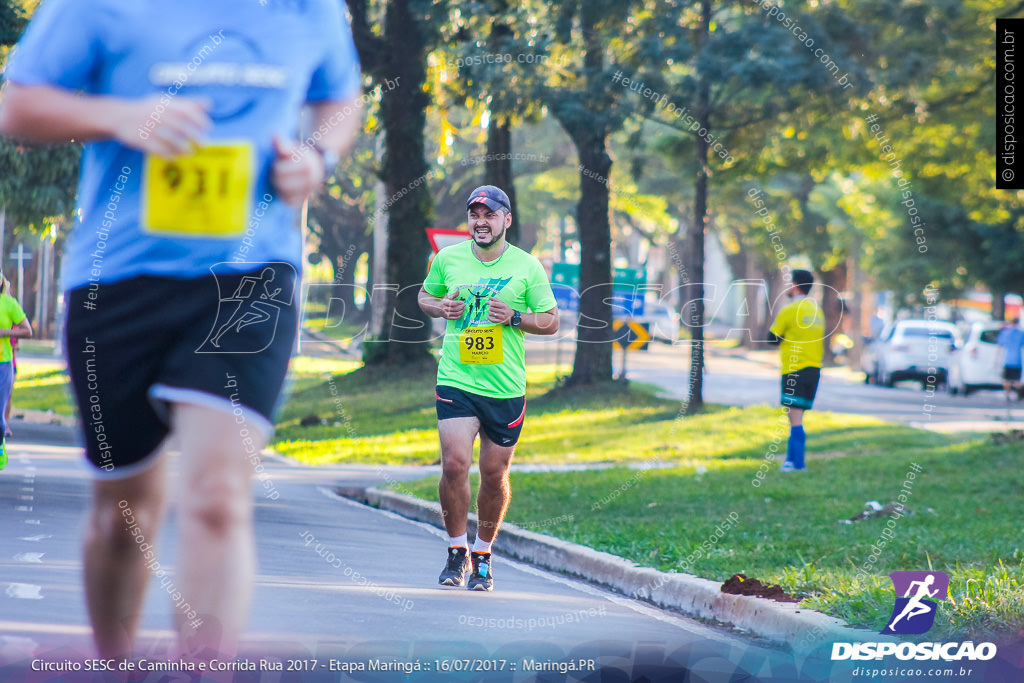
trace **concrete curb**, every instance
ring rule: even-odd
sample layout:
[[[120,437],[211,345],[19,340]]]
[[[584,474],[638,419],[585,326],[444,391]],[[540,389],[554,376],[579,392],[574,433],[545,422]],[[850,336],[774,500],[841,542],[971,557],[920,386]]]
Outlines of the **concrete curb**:
[[[12,424],[16,425],[20,421],[38,424],[47,424],[58,425],[66,427],[78,427],[78,417],[62,415],[49,411],[22,409],[15,406],[12,412]]]
[[[879,634],[850,628],[842,621],[815,611],[765,599],[721,593],[719,583],[686,574],[661,572],[651,568],[640,567],[620,557],[530,531],[505,522],[494,545],[496,552],[545,568],[577,577],[613,590],[619,593],[692,616],[722,622],[776,643],[789,646],[797,654],[807,653],[826,642],[870,640],[880,640]],[[434,526],[443,527],[440,505],[399,493],[370,488],[366,489],[337,489],[340,495]],[[476,535],[477,517],[471,512],[469,522],[470,535]]]

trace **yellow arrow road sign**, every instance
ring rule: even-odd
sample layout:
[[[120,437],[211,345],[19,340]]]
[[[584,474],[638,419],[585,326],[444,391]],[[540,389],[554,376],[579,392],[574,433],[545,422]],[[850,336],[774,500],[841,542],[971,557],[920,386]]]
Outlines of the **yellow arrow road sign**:
[[[648,324],[632,321],[613,321],[613,328],[614,336],[613,343],[618,349],[641,350],[648,350],[648,343],[651,339],[648,328]]]

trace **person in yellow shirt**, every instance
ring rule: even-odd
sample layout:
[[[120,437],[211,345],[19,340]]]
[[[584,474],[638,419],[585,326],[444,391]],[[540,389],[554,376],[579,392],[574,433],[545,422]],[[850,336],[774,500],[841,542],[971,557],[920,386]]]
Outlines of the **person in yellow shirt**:
[[[825,316],[819,305],[809,296],[814,280],[812,272],[797,269],[792,271],[792,284],[785,294],[793,300],[780,310],[769,330],[769,343],[780,345],[782,378],[780,403],[788,415],[790,426],[786,461],[781,465],[781,470],[786,472],[806,469],[804,454],[806,437],[803,425],[803,413],[812,408],[820,378],[820,369],[824,348],[825,328]]]
[[[32,329],[26,315],[16,299],[8,294],[7,282],[0,273],[0,400],[4,405],[0,406],[0,433],[6,433],[6,404],[9,400],[12,391],[14,378],[12,339],[32,337]],[[0,438],[0,469],[6,468],[8,459],[6,448],[6,437]]]

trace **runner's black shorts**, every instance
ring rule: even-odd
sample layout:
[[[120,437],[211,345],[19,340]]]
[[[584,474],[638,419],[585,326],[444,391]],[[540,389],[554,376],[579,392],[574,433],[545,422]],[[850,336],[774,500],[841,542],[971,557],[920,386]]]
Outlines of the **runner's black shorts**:
[[[1005,381],[1017,381],[1021,379],[1022,373],[1022,367],[1004,366],[1002,376]]]
[[[513,446],[518,442],[525,418],[525,396],[506,399],[490,398],[445,385],[437,385],[435,389],[436,407],[438,420],[461,417],[475,417],[479,419],[482,430],[491,441],[500,446],[507,447]]]
[[[272,263],[248,273],[226,271],[192,279],[145,276],[73,289],[66,293],[65,351],[87,456],[101,478],[122,478],[148,465],[170,430],[169,403],[177,402],[203,406],[233,414],[240,430],[256,430],[252,438],[271,436],[272,416],[284,381],[297,330],[296,270],[288,263]]]
[[[781,384],[781,397],[780,401],[782,406],[808,410],[812,408],[820,378],[820,367],[804,367],[792,373],[783,374]]]

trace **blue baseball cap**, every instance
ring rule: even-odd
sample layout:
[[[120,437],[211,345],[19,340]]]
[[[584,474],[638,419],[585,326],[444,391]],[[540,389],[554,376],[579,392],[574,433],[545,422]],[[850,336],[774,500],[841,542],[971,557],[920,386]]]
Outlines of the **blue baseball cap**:
[[[511,212],[510,200],[505,192],[496,186],[486,185],[474,190],[467,201],[467,209],[474,204],[478,203],[483,204],[495,212],[501,209]]]

